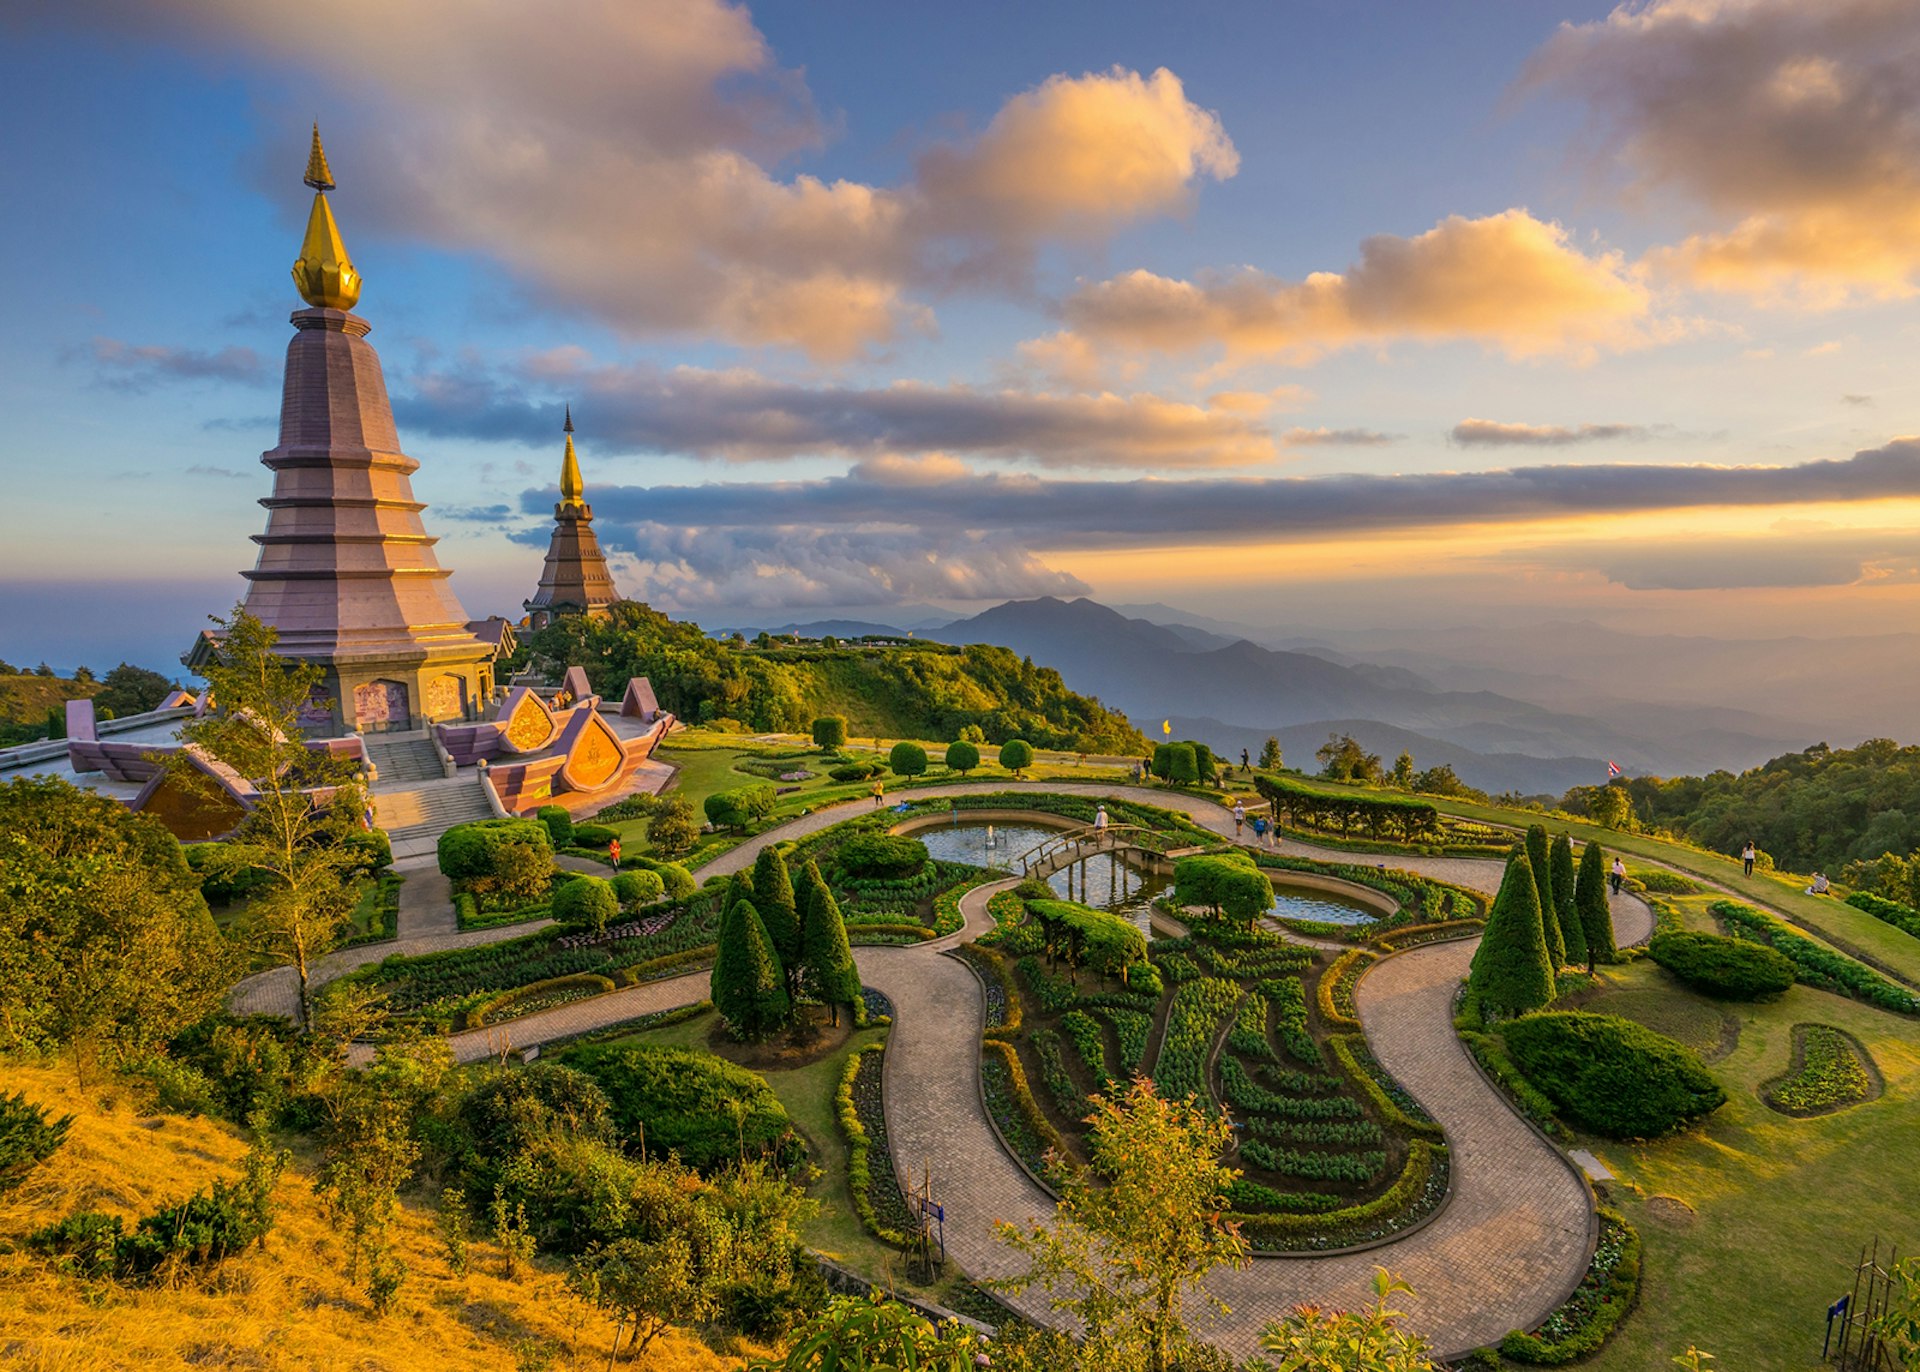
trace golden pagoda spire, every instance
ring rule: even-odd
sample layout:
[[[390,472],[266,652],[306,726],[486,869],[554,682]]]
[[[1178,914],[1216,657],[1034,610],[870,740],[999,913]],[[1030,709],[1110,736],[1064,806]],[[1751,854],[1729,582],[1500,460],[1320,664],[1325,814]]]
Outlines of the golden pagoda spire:
[[[574,448],[573,437],[574,428],[572,424],[569,403],[566,408],[566,414],[563,431],[566,436],[560,485],[561,503],[564,507],[579,508],[584,505],[584,488]]]
[[[351,310],[359,299],[362,279],[349,258],[325,194],[335,186],[315,122],[304,183],[316,191],[300,255],[291,269],[296,286],[307,303],[313,307]]]

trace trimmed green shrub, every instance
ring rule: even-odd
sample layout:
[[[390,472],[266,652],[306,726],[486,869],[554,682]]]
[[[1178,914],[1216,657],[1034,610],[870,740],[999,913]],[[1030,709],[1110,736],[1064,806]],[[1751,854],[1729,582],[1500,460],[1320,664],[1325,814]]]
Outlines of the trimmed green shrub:
[[[551,846],[556,849],[563,849],[573,843],[573,824],[570,813],[563,807],[556,805],[538,807],[534,816],[547,830]]]
[[[840,867],[848,877],[857,878],[898,879],[918,874],[927,862],[926,844],[909,836],[880,833],[855,834],[840,845],[837,855]]]
[[[1307,786],[1291,779],[1262,775],[1255,778],[1256,791],[1273,806],[1273,812],[1288,825],[1337,830],[1343,834],[1358,826],[1366,829],[1376,839],[1386,834],[1410,843],[1438,839],[1440,832],[1439,813],[1431,803],[1407,798],[1347,791],[1327,791]]]
[[[806,1153],[781,1103],[762,1077],[716,1056],[687,1049],[597,1043],[564,1051],[562,1061],[593,1079],[610,1103],[613,1127],[623,1146],[634,1154],[678,1154],[682,1163],[706,1173],[738,1162],[742,1158],[766,1157],[783,1169],[803,1159]]]
[[[998,755],[998,763],[1004,768],[1017,774],[1033,764],[1035,750],[1025,740],[1012,739],[1001,745]]]
[[[910,779],[924,774],[928,768],[928,759],[925,749],[914,743],[903,741],[895,743],[889,754],[889,766],[896,775]]]
[[[1555,994],[1555,969],[1550,962],[1533,870],[1524,850],[1517,848],[1510,858],[1479,946],[1472,960],[1468,985],[1484,1007],[1510,1015],[1537,1009],[1551,1003]]]
[[[659,876],[664,885],[667,899],[682,900],[696,893],[699,886],[685,866],[678,863],[661,861],[642,856],[622,856],[621,868],[652,872]]]
[[[1174,784],[1192,784],[1201,779],[1195,746],[1188,742],[1164,742],[1155,745],[1150,766],[1153,775]]]
[[[1543,825],[1532,825],[1527,829],[1524,841],[1524,850],[1535,881],[1536,893],[1542,916],[1542,927],[1551,968],[1556,970],[1568,964],[1568,946],[1559,921],[1553,894],[1550,849],[1550,841]]]
[[[618,915],[621,903],[611,883],[604,879],[588,875],[575,877],[559,886],[552,897],[551,910],[553,918],[561,923],[589,925],[596,931],[603,930],[608,922]]]
[[[1651,869],[1640,872],[1634,879],[1641,890],[1662,894],[1688,895],[1701,893],[1705,888],[1696,881],[1679,873],[1663,869]]]
[[[586,824],[575,823],[572,828],[571,842],[573,846],[601,849],[607,848],[618,836],[618,831],[608,826],[590,823]]]
[[[828,774],[831,779],[840,782],[857,782],[867,780],[885,771],[885,765],[878,762],[852,762],[831,767]]]
[[[1567,965],[1582,966],[1589,962],[1587,943],[1576,905],[1576,874],[1570,839],[1561,833],[1552,842],[1549,859],[1551,873],[1552,895],[1556,918],[1566,946]]]
[[[824,751],[831,751],[844,746],[847,740],[847,721],[844,716],[835,715],[816,718],[812,721],[811,734],[814,744]]]
[[[664,881],[658,873],[644,869],[619,873],[611,880],[611,889],[622,911],[632,911],[660,900],[665,896]]]
[[[52,1155],[63,1143],[73,1120],[70,1115],[53,1122],[44,1109],[28,1102],[23,1093],[0,1097],[0,1195],[19,1186],[31,1170]]]
[[[709,996],[734,1036],[750,1042],[762,1040],[784,1026],[790,1018],[791,1004],[785,985],[785,974],[754,904],[748,898],[731,901],[720,928]]]
[[[552,847],[547,826],[535,819],[514,818],[475,821],[450,827],[438,839],[438,864],[443,874],[456,881],[483,879],[493,876],[495,854],[500,848],[514,844],[522,844],[550,854]]]
[[[1501,1027],[1500,1034],[1511,1057],[1527,1078],[1554,1103],[1559,1113],[1595,1132],[1618,1138],[1653,1138],[1679,1130],[1717,1109],[1727,1099],[1724,1092],[1695,1054],[1677,1042],[1622,1017],[1577,1012],[1552,1012],[1525,1016]]]
[[[811,860],[803,870],[802,883],[808,903],[802,930],[802,982],[807,993],[830,1008],[830,1021],[837,1025],[840,1006],[853,1006],[861,997],[861,981],[853,958],[842,914],[830,890]]]
[[[1911,907],[1870,892],[1855,892],[1847,898],[1846,903],[1914,937],[1920,937],[1920,912]]]
[[[1245,853],[1236,851],[1217,855],[1197,855],[1177,859],[1175,865],[1175,898],[1182,906],[1199,906],[1236,919],[1253,920],[1273,907],[1273,888]]]
[[[776,845],[769,844],[757,854],[753,870],[754,903],[787,977],[789,995],[796,989],[795,982],[801,950],[801,916],[797,906],[795,892],[784,858]]]
[[[1605,853],[1599,844],[1589,842],[1583,851],[1575,887],[1575,907],[1588,948],[1589,969],[1600,961],[1613,962],[1618,956],[1608,894],[1608,865]]]
[[[966,774],[980,765],[980,753],[978,747],[969,741],[959,740],[950,744],[945,753],[944,761],[947,769]]]
[[[1786,924],[1754,908],[1728,901],[1717,901],[1708,910],[1738,934],[1743,933],[1778,950],[1794,962],[1799,980],[1804,984],[1850,996],[1885,1009],[1911,1015],[1920,1015],[1920,997],[1856,960],[1833,951],[1793,931]]]
[[[717,827],[742,829],[753,822],[771,815],[776,798],[776,788],[770,783],[757,783],[718,792],[705,797],[703,806],[707,819]]]
[[[1648,948],[1652,959],[1686,984],[1709,995],[1732,1000],[1752,1000],[1786,991],[1796,980],[1796,967],[1790,958],[1764,945],[1706,933],[1674,932],[1655,935]]]
[[[1147,949],[1145,936],[1135,925],[1116,915],[1079,904],[1060,900],[1028,901],[1027,912],[1042,925],[1053,951],[1066,955],[1071,965],[1089,967],[1105,976],[1126,975],[1129,967],[1145,960]]]

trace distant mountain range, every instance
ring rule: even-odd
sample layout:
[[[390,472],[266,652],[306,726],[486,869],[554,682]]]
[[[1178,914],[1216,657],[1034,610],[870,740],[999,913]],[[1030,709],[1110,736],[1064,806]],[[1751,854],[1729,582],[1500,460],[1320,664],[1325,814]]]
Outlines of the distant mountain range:
[[[1068,686],[1124,710],[1151,737],[1169,720],[1177,737],[1196,737],[1234,756],[1277,736],[1291,764],[1312,767],[1314,750],[1332,733],[1347,732],[1389,762],[1404,749],[1423,767],[1449,763],[1465,781],[1490,791],[1553,792],[1604,780],[1609,759],[1631,773],[1673,774],[1744,768],[1816,741],[1817,732],[1790,720],[1718,705],[1637,701],[1604,687],[1582,700],[1573,686],[1582,675],[1604,684],[1623,677],[1621,644],[1589,644],[1580,632],[1563,651],[1547,646],[1539,657],[1565,667],[1566,677],[1515,674],[1473,667],[1474,646],[1463,641],[1457,658],[1427,640],[1390,649],[1388,634],[1371,635],[1380,651],[1362,651],[1312,638],[1257,644],[1242,631],[1259,629],[1152,606],[1109,607],[1086,599],[1045,598],[1006,603],[940,627],[915,626],[920,636],[947,643],[997,643],[1060,671]],[[839,620],[784,628],[808,637],[895,632],[894,626]]]

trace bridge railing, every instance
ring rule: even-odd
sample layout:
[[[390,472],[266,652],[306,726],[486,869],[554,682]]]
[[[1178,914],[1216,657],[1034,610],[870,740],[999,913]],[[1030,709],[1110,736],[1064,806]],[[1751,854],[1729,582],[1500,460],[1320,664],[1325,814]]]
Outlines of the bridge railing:
[[[1054,834],[1018,857],[1015,862],[1024,875],[1030,875],[1061,858],[1069,863],[1088,855],[1124,848],[1158,851],[1157,847],[1141,840],[1146,836],[1158,837],[1152,830],[1136,825],[1085,826]]]

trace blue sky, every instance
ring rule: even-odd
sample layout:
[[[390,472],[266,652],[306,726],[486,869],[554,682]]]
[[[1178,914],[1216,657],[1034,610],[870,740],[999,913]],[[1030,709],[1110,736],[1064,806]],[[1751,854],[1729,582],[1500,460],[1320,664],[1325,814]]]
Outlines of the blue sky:
[[[164,662],[237,593],[260,525],[299,229],[307,122],[319,117],[340,187],[333,197],[440,550],[470,613],[516,610],[537,577],[564,401],[574,405],[588,488],[626,592],[712,621],[977,604],[1052,590],[1247,616],[1247,587],[1291,621],[1567,616],[1667,627],[1814,630],[1912,622],[1916,554],[1906,435],[1920,432],[1914,281],[1920,266],[1920,98],[1899,74],[1920,58],[1920,15],[1893,0],[1844,0],[1813,13],[1781,0],[1610,8],[1529,4],[1068,5],[716,4],[339,4],[322,32],[289,8],[217,0],[30,7],[0,22],[0,174],[13,191],[0,230],[13,307],[0,339],[0,450],[8,485],[0,657]],[[1416,497],[1437,474],[1510,468],[1564,489],[1536,507],[1433,517]],[[1839,484],[1766,473],[1677,482],[1678,467],[1787,468],[1884,451]],[[1104,519],[1101,504],[1165,510],[1164,518]],[[1292,479],[1339,479],[1290,503]],[[1338,493],[1395,517],[1358,520]],[[1666,506],[1631,492],[1703,491]],[[980,490],[1022,508],[997,520]],[[1271,508],[1270,523],[1208,514]]]

